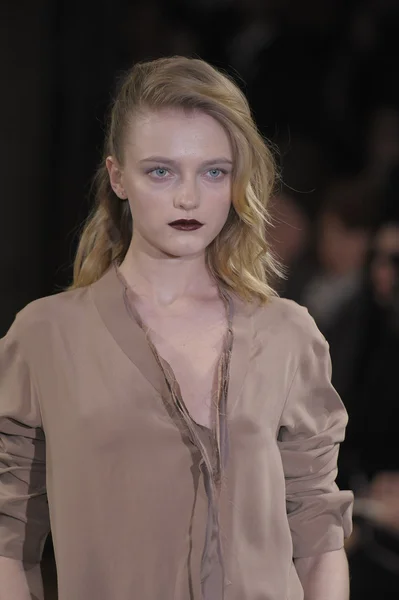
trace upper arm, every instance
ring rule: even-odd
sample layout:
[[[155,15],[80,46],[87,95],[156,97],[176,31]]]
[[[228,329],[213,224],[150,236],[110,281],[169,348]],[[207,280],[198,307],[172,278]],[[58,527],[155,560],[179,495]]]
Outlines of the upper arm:
[[[40,412],[28,362],[23,356],[15,325],[0,342],[0,555],[33,564],[40,562],[44,544],[50,528],[46,490],[45,437],[41,424]]]
[[[306,336],[297,364],[281,419],[278,440],[285,475],[287,512],[291,531],[295,558],[310,556],[342,548],[345,536],[349,535],[351,528],[351,510],[353,497],[351,492],[339,490],[336,484],[338,449],[344,438],[347,416],[345,409],[337,393],[331,384],[331,364],[327,342],[314,325],[311,334]]]

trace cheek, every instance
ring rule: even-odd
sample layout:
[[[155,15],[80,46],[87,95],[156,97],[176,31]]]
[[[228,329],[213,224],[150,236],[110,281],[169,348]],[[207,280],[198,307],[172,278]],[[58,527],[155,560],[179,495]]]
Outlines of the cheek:
[[[136,184],[137,185],[132,185],[128,191],[130,208],[133,220],[137,225],[139,224],[145,227],[149,227],[153,226],[158,222],[162,220],[162,215],[164,211],[163,207],[165,206],[165,191],[161,192],[153,189],[149,189],[148,186]]]
[[[209,229],[213,238],[217,236],[221,232],[227,221],[230,211],[231,203],[227,202],[219,202],[216,207],[215,204],[211,210],[206,213],[205,220],[207,221]]]
[[[206,209],[207,213],[213,215],[214,220],[218,222],[226,220],[230,210],[232,202],[231,201],[231,187],[227,185],[225,186],[220,186],[221,189],[206,191],[204,195],[204,204],[206,204]]]

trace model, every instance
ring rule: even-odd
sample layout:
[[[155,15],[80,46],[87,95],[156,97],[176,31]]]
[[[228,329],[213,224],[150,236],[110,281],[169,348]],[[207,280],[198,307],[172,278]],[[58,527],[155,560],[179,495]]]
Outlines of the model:
[[[338,447],[344,436],[347,415],[330,381],[329,347],[304,308],[276,296],[269,279],[279,270],[267,244],[268,201],[274,185],[273,156],[256,129],[245,96],[229,78],[201,60],[175,57],[135,65],[125,78],[113,103],[103,161],[96,176],[97,201],[80,239],[71,289],[34,302],[20,312],[0,346],[0,600],[41,598],[39,567],[43,546],[51,527],[58,575],[59,600],[349,600],[344,537],[350,533],[352,496],[335,485]]]

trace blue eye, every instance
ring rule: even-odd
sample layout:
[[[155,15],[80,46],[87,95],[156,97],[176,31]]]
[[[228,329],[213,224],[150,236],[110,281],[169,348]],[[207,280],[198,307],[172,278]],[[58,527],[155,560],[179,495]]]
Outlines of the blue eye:
[[[210,173],[211,178],[217,178],[223,173],[221,169],[216,169],[216,168],[208,171],[209,175]]]
[[[155,175],[156,178],[166,178],[164,177],[168,174],[168,170],[164,168],[160,167],[156,167],[158,168],[153,169],[148,173],[151,175]]]

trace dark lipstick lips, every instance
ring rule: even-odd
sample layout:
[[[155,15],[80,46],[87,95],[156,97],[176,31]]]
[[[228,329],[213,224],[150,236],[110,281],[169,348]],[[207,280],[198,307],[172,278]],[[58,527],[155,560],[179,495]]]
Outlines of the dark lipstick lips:
[[[193,219],[180,219],[169,223],[170,226],[180,230],[184,230],[189,231],[197,229],[203,226],[203,224]]]
[[[170,223],[170,225],[201,225],[203,224],[197,221],[198,220],[190,219],[179,219],[181,220],[177,220]]]

